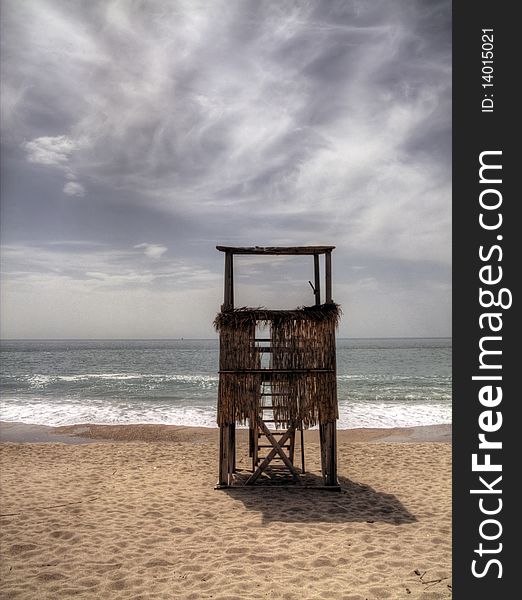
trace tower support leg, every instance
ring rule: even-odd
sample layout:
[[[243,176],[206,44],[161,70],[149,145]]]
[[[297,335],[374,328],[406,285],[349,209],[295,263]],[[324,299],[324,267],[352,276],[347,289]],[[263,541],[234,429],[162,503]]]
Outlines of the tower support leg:
[[[337,473],[337,446],[336,425],[336,421],[330,421],[319,426],[320,430],[321,461],[322,471],[326,486],[338,486]]]
[[[235,441],[235,430],[232,434],[230,424],[224,424],[220,426],[219,449],[219,464],[218,487],[225,487],[230,485],[233,468],[233,456],[234,454],[232,446]]]

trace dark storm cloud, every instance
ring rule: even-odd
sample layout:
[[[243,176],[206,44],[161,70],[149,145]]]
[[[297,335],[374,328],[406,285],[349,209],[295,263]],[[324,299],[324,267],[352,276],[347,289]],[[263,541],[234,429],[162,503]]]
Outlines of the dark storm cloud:
[[[64,279],[86,282],[89,273],[99,273],[92,285],[158,288],[185,265],[201,276],[201,285],[218,285],[222,262],[214,243],[247,244],[335,243],[339,293],[359,293],[353,286],[370,282],[383,294],[401,280],[413,296],[432,293],[432,284],[447,296],[450,278],[450,131],[451,3],[414,0],[277,2],[122,1],[8,0],[3,4],[2,27],[2,158],[3,243],[17,249],[17,265],[26,255],[28,272],[53,272],[34,260],[35,243],[51,266],[58,253],[69,266],[57,274],[56,290]],[[67,246],[48,246],[60,240],[105,244],[106,252],[93,245],[80,254]],[[434,326],[434,331],[450,331],[448,312]],[[199,289],[195,277],[182,276],[184,290]]]

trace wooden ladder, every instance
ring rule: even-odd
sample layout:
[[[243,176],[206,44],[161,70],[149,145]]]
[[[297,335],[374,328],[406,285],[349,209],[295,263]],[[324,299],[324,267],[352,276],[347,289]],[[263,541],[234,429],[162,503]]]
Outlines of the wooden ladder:
[[[272,369],[267,369],[266,378],[262,379],[259,394],[259,409],[256,423],[251,423],[250,436],[250,454],[252,458],[252,474],[245,485],[252,485],[263,472],[267,471],[269,464],[275,461],[281,463],[277,471],[289,471],[295,481],[301,485],[299,474],[294,464],[296,430],[301,429],[301,445],[302,473],[304,473],[304,444],[302,424],[285,422],[277,419],[274,413],[274,399],[279,396],[286,396],[280,391],[274,392],[275,373],[268,373]],[[270,345],[265,347],[258,343],[271,343],[271,338],[256,338],[254,342],[261,361],[261,354],[269,355],[270,368],[272,364],[272,354],[274,349]],[[268,452],[264,456],[260,456],[260,450]],[[270,465],[270,471],[275,472],[274,465]],[[278,427],[286,425],[286,430]],[[273,425],[271,430],[269,424]]]
[[[278,394],[271,392],[262,392],[260,398],[260,405],[255,426],[250,431],[250,441],[252,461],[252,476],[247,480],[246,485],[253,485],[263,472],[268,472],[269,465],[274,461],[283,463],[276,468],[271,464],[270,472],[289,472],[296,483],[301,484],[301,480],[298,471],[294,465],[296,431],[301,430],[301,447],[302,473],[305,473],[304,458],[303,430],[299,423],[286,423],[286,429],[269,429],[268,423],[276,427],[286,422],[276,419],[273,413],[274,406],[272,402],[268,404],[263,402],[264,398],[272,398]],[[269,452],[265,456],[260,456],[260,450]]]

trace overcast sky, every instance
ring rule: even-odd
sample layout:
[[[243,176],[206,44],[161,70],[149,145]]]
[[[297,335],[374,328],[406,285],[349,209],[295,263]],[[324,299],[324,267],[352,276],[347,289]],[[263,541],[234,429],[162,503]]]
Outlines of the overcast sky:
[[[333,245],[334,299],[344,307],[340,337],[449,336],[451,325],[451,1],[408,0],[284,1],[188,0],[2,0],[2,12],[1,297],[2,337],[68,338],[213,337],[211,322],[222,302],[223,257],[215,245]],[[244,259],[236,264],[237,304],[285,308],[312,303],[312,258]]]

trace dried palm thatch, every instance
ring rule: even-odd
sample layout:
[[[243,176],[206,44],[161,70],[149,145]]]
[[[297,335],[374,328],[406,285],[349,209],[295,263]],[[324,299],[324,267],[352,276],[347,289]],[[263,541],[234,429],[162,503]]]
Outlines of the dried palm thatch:
[[[217,315],[214,324],[220,335],[220,375],[218,397],[218,424],[254,422],[260,410],[262,384],[270,387],[274,419],[284,426],[294,423],[302,423],[305,428],[338,419],[336,380],[335,347],[335,331],[341,315],[341,308],[333,303],[287,311],[243,308],[223,311]],[[270,325],[271,364],[269,369],[261,369],[261,354],[255,343],[256,328],[257,324]]]

